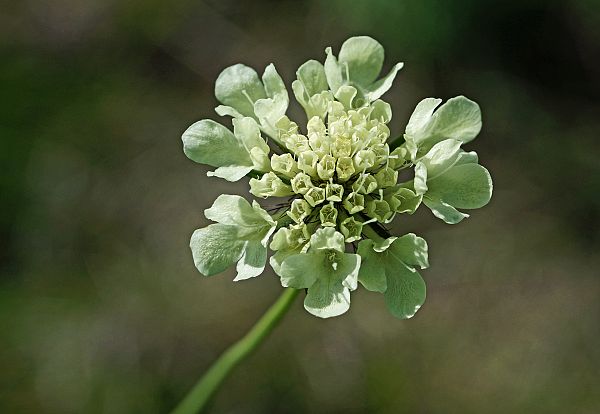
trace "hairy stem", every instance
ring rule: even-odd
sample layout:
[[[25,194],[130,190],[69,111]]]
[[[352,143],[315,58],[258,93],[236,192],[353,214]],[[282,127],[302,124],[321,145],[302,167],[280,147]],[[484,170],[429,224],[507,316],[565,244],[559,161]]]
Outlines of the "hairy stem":
[[[246,335],[230,347],[219,357],[174,410],[170,414],[194,414],[202,411],[231,371],[260,345],[281,319],[287,311],[300,290],[286,288],[277,300],[265,313]]]

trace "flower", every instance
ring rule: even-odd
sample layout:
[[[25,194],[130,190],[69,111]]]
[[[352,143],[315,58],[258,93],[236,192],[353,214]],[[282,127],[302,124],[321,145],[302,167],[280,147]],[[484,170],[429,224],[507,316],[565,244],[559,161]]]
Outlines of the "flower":
[[[237,280],[255,277],[263,272],[267,259],[267,244],[273,253],[268,261],[284,287],[308,290],[304,303],[307,311],[319,317],[337,316],[349,310],[351,293],[360,284],[368,290],[382,293],[391,313],[400,318],[411,318],[425,301],[425,283],[415,268],[428,267],[427,242],[412,233],[399,237],[391,236],[385,226],[399,214],[413,214],[422,203],[447,224],[456,224],[469,215],[458,210],[484,207],[491,198],[492,184],[489,172],[478,164],[477,154],[463,150],[460,146],[473,140],[482,128],[479,105],[463,96],[452,98],[442,105],[440,99],[428,98],[418,103],[401,138],[392,138],[388,125],[392,117],[391,106],[379,98],[390,88],[403,63],[396,64],[387,75],[379,79],[384,57],[383,47],[369,36],[352,37],[344,42],[337,57],[327,47],[325,63],[311,60],[301,65],[292,84],[292,92],[307,114],[306,128],[302,128],[286,115],[289,99],[284,83],[272,64],[267,66],[261,80],[253,69],[241,64],[226,68],[216,80],[215,95],[222,104],[216,108],[218,114],[233,117],[233,132],[212,120],[200,120],[183,133],[184,153],[194,161],[216,167],[210,174],[233,182],[249,175],[250,194],[261,199],[280,198],[268,211],[238,196],[221,195],[204,215],[216,223],[195,231],[190,244],[196,266],[205,276],[216,274],[237,263]],[[399,182],[399,171],[414,169],[413,179]]]

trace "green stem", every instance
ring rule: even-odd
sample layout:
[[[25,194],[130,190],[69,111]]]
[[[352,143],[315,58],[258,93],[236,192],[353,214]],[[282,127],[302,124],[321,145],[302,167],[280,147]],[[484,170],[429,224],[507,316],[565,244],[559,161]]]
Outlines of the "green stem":
[[[404,137],[402,135],[398,137],[389,141],[388,144],[390,151],[392,151],[404,143],[405,141]]]
[[[277,300],[265,313],[245,336],[226,350],[213,364],[171,414],[193,414],[201,412],[214,394],[218,391],[219,387],[236,365],[243,360],[258,347],[279,322],[301,290],[286,288]]]

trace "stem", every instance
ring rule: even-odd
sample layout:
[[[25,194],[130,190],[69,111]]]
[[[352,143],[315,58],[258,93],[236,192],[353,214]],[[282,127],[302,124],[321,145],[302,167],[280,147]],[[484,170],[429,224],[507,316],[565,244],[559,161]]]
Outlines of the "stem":
[[[198,413],[206,407],[206,405],[235,366],[243,360],[257,348],[274,328],[289,308],[293,301],[301,290],[286,288],[277,300],[265,313],[245,336],[226,350],[213,364],[171,414],[193,414]]]
[[[402,135],[398,137],[395,137],[397,138],[391,140],[388,144],[390,151],[392,151],[398,147],[406,141]]]

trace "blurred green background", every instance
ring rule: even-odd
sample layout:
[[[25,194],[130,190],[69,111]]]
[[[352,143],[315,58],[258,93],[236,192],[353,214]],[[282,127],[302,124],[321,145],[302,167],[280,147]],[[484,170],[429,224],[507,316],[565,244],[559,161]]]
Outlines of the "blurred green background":
[[[208,224],[202,213],[221,192],[247,194],[247,181],[232,184],[205,176],[206,169],[184,157],[179,136],[188,125],[201,118],[216,118],[213,85],[220,70],[241,61],[260,70],[273,61],[289,86],[299,65],[310,58],[324,59],[326,45],[338,50],[344,38],[365,33],[381,41],[387,52],[386,69],[399,60],[406,62],[391,91],[383,97],[394,105],[393,133],[401,133],[414,106],[421,98],[465,95],[482,105],[484,130],[468,148],[477,151],[494,178],[495,190],[491,204],[457,226],[445,225],[424,208],[415,216],[396,220],[395,232],[413,231],[429,240],[431,268],[422,273],[428,284],[427,303],[412,320],[398,321],[388,314],[381,296],[358,289],[348,315],[323,321],[304,313],[300,299],[271,338],[224,384],[211,409],[218,413],[600,413],[600,5],[597,0],[547,1],[416,0],[412,1],[208,1],[22,0],[3,5],[0,15],[0,149],[2,213],[0,217],[0,320],[2,328],[0,351],[0,413],[159,413],[168,412],[226,346],[243,334],[282,290],[271,269],[256,280],[232,283],[233,273],[203,279],[195,270],[187,244],[193,229]],[[296,103],[291,116],[302,119]]]

